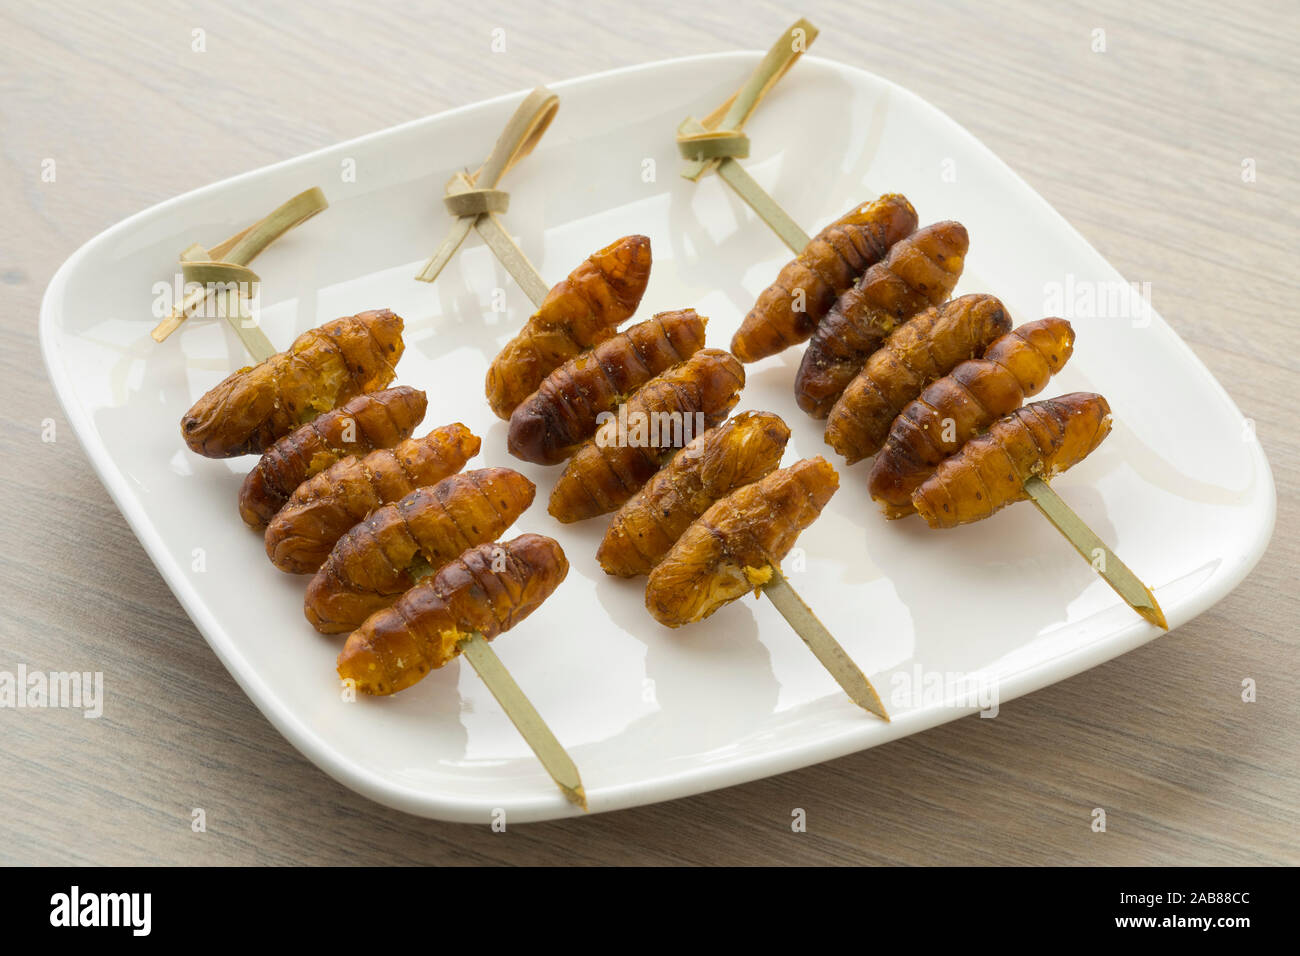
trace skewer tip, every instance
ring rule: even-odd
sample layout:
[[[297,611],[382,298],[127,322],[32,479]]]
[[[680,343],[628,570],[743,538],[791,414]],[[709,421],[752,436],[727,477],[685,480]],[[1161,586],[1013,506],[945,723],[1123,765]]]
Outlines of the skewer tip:
[[[892,721],[888,713],[873,686],[868,683],[857,695],[851,695],[851,699],[859,706],[888,723]]]
[[[870,713],[889,723],[890,718],[874,687],[864,673],[835,639],[788,582],[777,565],[773,563],[764,568],[765,577],[750,573],[750,581],[764,592],[785,619],[836,681],[851,701]]]
[[[1093,562],[1099,554],[1104,560],[1100,565],[1093,563],[1094,569],[1131,609],[1147,620],[1168,631],[1167,621],[1151,589],[1139,579],[1062,499],[1041,476],[1034,475],[1024,481],[1024,488],[1037,508],[1071,544],[1084,559]]]
[[[561,787],[561,789],[570,802],[581,808],[585,812],[590,812],[584,787],[580,784],[573,788]]]
[[[1153,595],[1149,595],[1151,601],[1150,606],[1146,606],[1134,605],[1134,608],[1142,617],[1166,631],[1170,630],[1166,618],[1162,610]]]

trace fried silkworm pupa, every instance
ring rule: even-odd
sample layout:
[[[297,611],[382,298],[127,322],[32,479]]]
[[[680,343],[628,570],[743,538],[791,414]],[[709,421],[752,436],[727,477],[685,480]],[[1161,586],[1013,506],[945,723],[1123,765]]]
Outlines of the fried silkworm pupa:
[[[946,376],[931,383],[893,422],[886,443],[877,456],[869,477],[869,491],[890,519],[913,513],[911,495],[933,472],[935,467],[998,418],[1015,410],[1045,387],[1051,376],[1060,371],[1073,352],[1074,332],[1069,322],[1060,318],[1047,318],[1021,325],[992,343],[981,358],[965,361]]]
[[[619,324],[635,313],[647,284],[651,266],[651,242],[646,236],[633,235],[622,238],[592,255],[552,289],[522,329],[491,362],[486,379],[486,394],[491,408],[500,418],[508,420],[515,408],[536,390],[549,373],[577,354],[611,337]]]
[[[393,445],[409,437],[423,418],[427,408],[426,392],[406,386],[398,386],[387,390],[359,395],[337,408],[323,413],[276,442],[262,456],[243,481],[238,498],[240,515],[246,524],[257,530],[263,529],[284,505],[300,484],[347,456]]]
[[[660,313],[600,343],[553,370],[530,397],[512,411],[507,446],[513,456],[542,465],[562,462],[580,443],[593,435],[600,413],[616,408],[626,397],[655,376],[690,357],[704,346],[706,319],[691,309]]]
[[[981,355],[986,347],[1011,329],[1011,319],[1000,301],[991,295],[977,294],[964,296],[926,310],[896,328],[848,385],[830,412],[824,440],[850,463],[874,455],[883,446],[894,418],[931,382],[947,374],[961,362]]]
[[[651,615],[662,624],[674,628],[704,619],[724,605],[765,584],[771,578],[772,570],[794,545],[799,533],[815,520],[838,487],[838,477],[832,465],[820,456],[780,469],[716,502],[685,531],[662,561],[649,574],[644,601]]]
[[[968,244],[968,233],[960,223],[948,221],[930,225],[895,243],[885,260],[868,269],[856,286],[842,294],[813,335],[805,351],[796,377],[795,394],[800,408],[816,418],[825,418],[847,385],[895,327],[921,311],[946,300],[960,277]]]
[[[547,511],[561,522],[571,523],[614,511],[627,501],[672,455],[694,437],[723,420],[737,401],[745,380],[744,368],[728,351],[705,348],[644,385],[602,423],[593,438],[584,443],[570,459],[551,494]]]
[[[731,341],[731,350],[742,362],[751,363],[806,340],[840,295],[867,269],[881,260],[892,245],[916,230],[918,219],[914,208],[903,195],[887,194],[870,203],[858,206],[822,230],[795,259],[782,268],[775,282],[762,293]]]
[[[450,476],[433,486],[419,488],[394,503],[383,506],[342,536],[308,585],[304,605],[306,617],[319,632],[332,633],[351,631],[377,610],[389,606],[426,571],[438,568],[466,549],[499,537],[532,503],[536,486],[522,475],[508,468],[486,468]]]
[[[321,567],[340,538],[379,507],[398,501],[419,487],[434,485],[457,472],[480,451],[480,439],[461,423],[436,428],[423,438],[410,438],[391,448],[378,449],[363,457],[349,456],[302,484],[266,528],[265,544],[268,557],[277,568],[290,573],[313,573]]]
[[[770,473],[779,463],[791,433],[783,419],[772,413],[749,411],[737,415],[690,441],[614,515],[596,555],[605,573],[626,578],[648,573],[664,557],[688,527],[716,501]]]
[[[1112,419],[1109,406],[1103,395],[1077,392],[1029,404],[994,422],[985,433],[969,440],[959,452],[943,461],[915,491],[912,498],[914,509],[934,528],[947,528],[982,520],[1007,505],[1028,498],[1023,482],[1033,475],[1047,480],[1081,461],[1097,447],[1110,432]]]
[[[393,606],[375,613],[350,635],[337,661],[338,676],[355,681],[356,689],[371,695],[389,695],[417,683],[431,670],[442,667],[460,653],[460,642],[476,631],[489,641],[512,628],[542,604],[566,578],[569,564],[559,543],[549,537],[528,533],[504,543],[484,543],[469,549],[433,575],[421,581],[400,597]]]
[[[403,319],[389,310],[376,310],[334,320],[298,336],[287,351],[275,354],[262,363],[236,371],[201,397],[181,420],[182,435],[190,450],[207,457],[224,458],[263,452],[274,442],[322,413],[360,394],[385,388],[395,377],[395,367],[403,352]]]

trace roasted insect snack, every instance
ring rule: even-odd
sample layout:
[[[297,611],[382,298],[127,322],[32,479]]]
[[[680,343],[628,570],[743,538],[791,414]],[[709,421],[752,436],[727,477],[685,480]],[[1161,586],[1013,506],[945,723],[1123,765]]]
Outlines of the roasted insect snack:
[[[985,433],[967,441],[960,451],[940,463],[932,475],[915,490],[912,499],[916,511],[934,528],[949,528],[987,518],[1006,505],[1026,499],[1025,481],[1031,477],[1048,479],[1080,462],[1100,444],[1111,430],[1111,411],[1104,397],[1094,393],[1077,392],[1029,404],[994,422]]]
[[[440,567],[469,547],[496,539],[530,506],[536,486],[522,475],[508,468],[486,468],[454,475],[433,486],[419,488],[397,502],[382,506],[341,538],[308,586],[304,606],[306,617],[322,634],[349,631],[360,625],[371,613],[389,605],[414,584],[419,575]]]
[[[779,464],[791,432],[781,417],[765,412],[743,412],[690,441],[614,515],[596,555],[605,573],[626,578],[647,573],[662,560],[686,529],[718,500],[732,492],[767,475]]]
[[[592,255],[564,280],[554,287],[520,332],[499,353],[488,368],[485,391],[492,410],[501,418],[508,420],[515,408],[538,388],[546,376],[569,359],[613,335],[618,325],[636,311],[647,284],[651,265],[650,239],[642,235],[626,236]]]
[[[743,362],[749,363],[777,353],[808,338],[835,301],[869,267],[880,261],[892,245],[913,232],[918,224],[916,212],[904,196],[887,194],[870,203],[860,205],[822,230],[796,258],[783,267],[776,280],[760,296],[732,340],[731,351]]]
[[[617,415],[606,421],[571,458],[551,493],[548,512],[563,523],[575,522],[613,511],[627,501],[661,466],[671,454],[699,433],[723,420],[738,400],[745,378],[743,367],[730,353],[716,349],[702,349],[687,360],[648,382],[622,405]]]
[[[869,491],[891,519],[913,513],[911,494],[931,475],[937,465],[1002,416],[1015,410],[1045,387],[1051,376],[1060,371],[1073,353],[1074,332],[1069,322],[1060,318],[1047,318],[1021,325],[991,344],[981,358],[965,361],[946,376],[933,382],[895,418],[884,446],[877,455],[869,477]]]
[[[832,408],[825,432],[825,441],[851,463],[873,455],[881,448],[897,415],[926,385],[949,372],[961,362],[981,355],[986,347],[1011,329],[1011,320],[1000,301],[989,295],[967,295],[926,310],[898,327],[868,359]]]
[[[208,457],[221,458],[264,452],[272,443],[324,412],[357,395],[385,388],[392,380],[403,349],[403,319],[388,310],[377,310],[337,319],[300,335],[286,352],[277,353],[258,365],[237,370],[199,399],[181,420],[182,436],[191,450]]]
[[[512,411],[507,446],[514,457],[541,464],[560,463],[596,430],[599,415],[617,407],[626,397],[655,376],[685,360],[704,347],[706,319],[691,309],[656,314],[650,319],[630,327],[573,358],[550,373],[533,394]]]
[[[766,584],[803,529],[815,520],[838,487],[838,475],[826,459],[815,457],[774,472],[715,503],[684,532],[661,562],[649,573],[644,604],[655,619],[669,627],[678,627],[706,618],[722,606]]]
[[[795,381],[795,393],[800,408],[817,418],[825,418],[844,389],[895,327],[920,311],[947,299],[961,274],[968,245],[968,233],[960,223],[949,221],[932,224],[893,244],[885,260],[869,268],[856,285],[842,294],[817,328],[804,353]]]
[[[339,677],[355,681],[357,689],[372,695],[388,695],[404,689],[421,680],[430,670],[440,668],[460,653],[462,641],[475,632],[490,640],[518,624],[551,595],[567,575],[568,563],[560,544],[548,537],[529,533],[504,543],[483,543],[469,549],[408,590],[392,606],[370,616],[348,639],[338,658]]]
[[[239,511],[245,523],[256,529],[263,529],[303,482],[347,456],[389,446],[410,437],[427,410],[427,395],[422,391],[404,385],[361,395],[337,408],[321,414],[272,445],[245,478],[239,494]]]
[[[419,487],[434,485],[457,472],[480,451],[480,439],[460,422],[435,429],[423,438],[410,438],[393,447],[376,450],[362,458],[350,455],[299,486],[268,526],[265,535],[266,553],[275,566],[289,573],[313,573],[323,564],[338,540],[352,527],[385,504],[398,501]]]

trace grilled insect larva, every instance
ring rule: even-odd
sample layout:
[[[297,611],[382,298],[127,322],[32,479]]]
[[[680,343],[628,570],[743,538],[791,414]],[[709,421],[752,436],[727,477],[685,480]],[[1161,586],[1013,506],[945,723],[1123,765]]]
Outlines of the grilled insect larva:
[[[832,408],[825,432],[825,441],[851,463],[875,454],[881,448],[897,415],[927,384],[949,372],[962,361],[978,356],[993,341],[1010,330],[1011,320],[1000,301],[991,295],[967,295],[922,312],[894,330],[879,349],[872,354]]]
[[[860,205],[822,230],[796,258],[783,267],[775,282],[761,294],[732,340],[731,350],[742,362],[753,362],[806,340],[838,297],[866,269],[880,260],[894,243],[913,232],[918,222],[915,210],[903,195],[885,195],[868,204]]]
[[[568,562],[558,542],[539,534],[524,534],[506,543],[483,543],[468,550],[407,591],[393,605],[372,615],[349,636],[336,664],[341,678],[355,681],[357,689],[372,695],[392,694],[413,685],[433,669],[440,668],[460,653],[460,642],[475,632],[490,640],[517,625],[548,598],[567,576]]]
[[[791,433],[781,417],[767,412],[744,412],[690,441],[615,514],[596,555],[606,574],[627,577],[647,573],[663,558],[686,529],[717,500],[771,472],[779,462]]]
[[[719,608],[770,581],[772,569],[793,546],[800,532],[815,520],[838,487],[838,475],[827,460],[817,456],[778,470],[715,503],[683,533],[671,550],[649,574],[645,597],[646,608],[661,623],[674,628],[708,617]]]
[[[660,467],[671,454],[703,430],[719,423],[736,403],[745,380],[744,368],[730,353],[716,349],[704,349],[644,385],[599,427],[594,437],[583,444],[571,458],[551,493],[548,512],[563,523],[574,522],[613,511],[627,501]]]
[[[1074,332],[1068,321],[1060,318],[1047,318],[1019,326],[990,345],[981,358],[963,362],[946,376],[931,383],[893,422],[886,443],[877,456],[869,477],[869,491],[891,519],[913,513],[911,495],[942,460],[958,451],[966,441],[987,428],[996,419],[1011,412],[1044,388],[1051,376],[1059,372],[1073,352]]]
[[[611,410],[645,382],[679,362],[684,361],[704,346],[706,320],[691,309],[660,313],[613,336],[555,369],[529,398],[515,408],[509,419],[508,448],[515,457],[541,464],[557,464],[595,431],[599,414]]]
[[[499,353],[488,368],[485,391],[493,412],[508,420],[514,408],[535,391],[549,373],[569,359],[613,335],[617,326],[636,311],[647,284],[651,265],[650,239],[636,234],[620,239],[595,253],[555,286],[518,334]]]
[[[825,418],[846,386],[895,326],[926,308],[946,300],[960,277],[968,244],[968,233],[960,223],[948,221],[932,224],[895,243],[885,260],[868,269],[856,286],[843,293],[812,336],[796,375],[795,393],[800,408],[817,418]]]
[[[273,442],[320,414],[355,396],[387,387],[395,376],[395,367],[403,351],[403,319],[388,310],[375,310],[337,319],[300,335],[286,352],[277,353],[258,365],[237,370],[199,399],[181,420],[182,436],[191,450],[208,457],[221,458],[264,452]]]
[[[917,488],[911,499],[916,510],[933,528],[949,528],[983,519],[1007,505],[1027,498],[1023,482],[1032,475],[1047,479],[1075,465],[1093,451],[1111,430],[1110,406],[1100,394],[1077,392],[1029,404],[994,422],[985,433],[969,440],[959,452],[940,463],[932,475]]]
[[[322,414],[279,440],[266,451],[244,480],[239,493],[239,511],[245,523],[256,529],[262,529],[284,505],[300,484],[348,455],[390,446],[409,437],[424,416],[427,406],[427,397],[424,392],[403,385],[387,390],[360,395],[337,408]]]
[[[379,449],[361,458],[349,456],[302,484],[266,528],[265,543],[268,556],[275,566],[289,573],[311,573],[320,568],[341,536],[382,505],[398,501],[419,487],[434,485],[457,472],[480,450],[480,439],[461,423],[436,428],[423,438],[405,440],[392,448]]]
[[[419,488],[395,503],[380,508],[341,537],[323,565],[307,587],[304,610],[309,622],[322,633],[348,632],[362,623],[372,612],[387,606],[414,584],[419,573],[440,567],[469,547],[498,538],[532,502],[536,487],[524,476],[508,468],[488,468],[454,475],[430,487]]]

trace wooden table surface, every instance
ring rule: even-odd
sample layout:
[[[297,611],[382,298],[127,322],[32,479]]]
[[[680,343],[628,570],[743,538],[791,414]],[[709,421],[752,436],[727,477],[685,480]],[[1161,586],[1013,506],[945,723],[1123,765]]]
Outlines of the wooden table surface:
[[[1300,438],[1290,376],[1300,370],[1300,327],[1296,320],[1300,126],[1296,48],[1300,10],[1293,2],[1052,4],[1025,0],[984,4],[850,2],[711,6],[672,0],[584,17],[590,3],[556,0],[524,13],[502,0],[462,4],[275,4],[88,4],[62,1],[0,11],[3,197],[0,201],[0,355],[4,386],[0,457],[6,512],[0,562],[0,669],[93,666],[112,676],[112,708],[97,722],[72,711],[0,711],[0,863],[797,863],[1300,863],[1300,768],[1296,468]],[[294,750],[249,702],[188,620],[92,472],[57,403],[38,354],[39,298],[57,266],[82,243],[125,216],[194,187],[413,118],[546,82],[655,59],[766,46],[801,12],[822,28],[813,53],[870,68],[920,93],[980,137],[1079,229],[1130,280],[1152,283],[1153,302],[1254,421],[1278,482],[1279,520],[1269,552],[1241,587],[1193,623],[1124,657],[1002,707],[998,720],[967,719],[817,767],[690,799],[573,821],[513,827],[505,833],[422,820],[383,808],[333,782]],[[791,832],[791,808],[807,809],[807,833]],[[191,807],[206,809],[207,832],[191,832]],[[1092,808],[1107,809],[1107,833],[1092,832]],[[506,52],[490,53],[491,30],[505,29]],[[1258,701],[1241,702],[1242,679],[1257,681]],[[40,440],[44,419],[56,420],[57,441]],[[44,160],[57,161],[56,182],[41,180]],[[203,30],[207,52],[194,52],[194,30]]]

